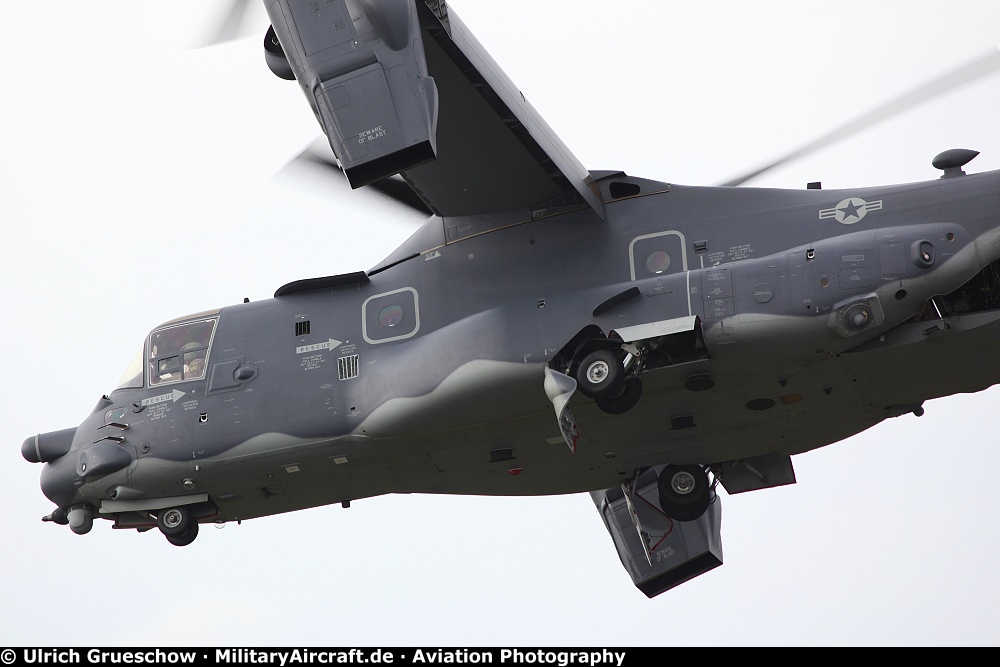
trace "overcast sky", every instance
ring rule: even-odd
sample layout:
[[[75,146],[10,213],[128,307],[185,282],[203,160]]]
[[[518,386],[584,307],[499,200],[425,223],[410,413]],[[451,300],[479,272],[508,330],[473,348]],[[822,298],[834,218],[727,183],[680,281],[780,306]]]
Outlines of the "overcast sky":
[[[207,49],[193,49],[225,4],[213,0],[52,2],[9,7],[4,101],[0,108],[0,215],[6,235],[2,389],[4,566],[0,574],[0,645],[502,645],[1000,644],[1000,487],[992,480],[1000,464],[1000,391],[928,402],[924,418],[903,417],[794,460],[798,485],[722,498],[725,565],[651,601],[633,587],[588,496],[502,499],[394,495],[204,530],[194,546],[175,549],[157,533],[115,532],[103,521],[84,537],[38,519],[53,509],[38,489],[39,466],[23,462],[18,447],[28,435],[77,425],[115,384],[149,329],[177,315],[269,296],[290,280],[369,269],[416,229],[414,219],[375,196],[351,191],[336,179],[281,168],[320,133],[300,91],[266,70],[260,42],[268,20],[255,6],[253,37]],[[585,166],[684,184],[717,184],[799,145],[897,94],[982,55],[1000,41],[1000,4],[992,0],[765,1],[747,2],[456,0],[450,4]],[[994,76],[756,180],[752,186],[801,188],[810,181],[843,188],[935,179],[932,156],[956,146],[983,151],[968,170],[1000,169],[1000,77]]]

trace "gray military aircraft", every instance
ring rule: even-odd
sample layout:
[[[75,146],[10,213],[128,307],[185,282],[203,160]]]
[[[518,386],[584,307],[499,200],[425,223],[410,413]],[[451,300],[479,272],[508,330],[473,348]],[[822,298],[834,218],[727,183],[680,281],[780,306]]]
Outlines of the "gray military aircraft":
[[[998,173],[965,175],[974,151],[948,150],[933,160],[944,176],[935,182],[850,190],[759,190],[733,187],[693,188],[582,168],[444,2],[417,0],[340,0],[324,3],[281,0],[267,5],[272,25],[263,46],[273,73],[299,82],[351,186],[393,187],[397,173],[431,218],[405,243],[370,271],[297,281],[280,288],[271,300],[235,305],[172,320],[150,332],[118,386],[79,427],[30,437],[21,448],[26,460],[43,463],[42,490],[57,507],[46,519],[87,534],[98,516],[121,528],[158,529],[176,546],[192,543],[201,523],[235,521],[393,492],[519,495],[590,492],[634,582],[652,596],[721,564],[719,483],[731,494],[795,482],[791,456],[840,440],[891,417],[920,412],[928,398],[984,389],[1000,378],[975,352],[994,341],[1000,317]],[[997,69],[995,54],[908,96],[908,104]]]

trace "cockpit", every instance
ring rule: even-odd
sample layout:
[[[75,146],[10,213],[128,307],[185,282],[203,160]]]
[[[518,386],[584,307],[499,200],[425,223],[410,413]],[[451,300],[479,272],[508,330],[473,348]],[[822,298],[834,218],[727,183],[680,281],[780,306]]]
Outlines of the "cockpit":
[[[142,388],[147,382],[150,387],[204,379],[218,317],[202,317],[196,319],[190,318],[166,324],[151,333],[131,362],[115,389]]]

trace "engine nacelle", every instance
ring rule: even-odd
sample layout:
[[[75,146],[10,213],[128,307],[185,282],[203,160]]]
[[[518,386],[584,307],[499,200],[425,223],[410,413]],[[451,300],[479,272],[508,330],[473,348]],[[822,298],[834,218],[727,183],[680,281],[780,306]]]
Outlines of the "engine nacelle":
[[[321,5],[308,0],[279,0],[267,6],[274,34],[281,45],[264,46],[269,66],[277,75],[287,78],[285,63],[300,83],[353,189],[435,159],[438,101],[436,84],[428,74],[417,9],[413,0],[329,0]]]
[[[700,519],[686,522],[676,521],[667,516],[660,507],[657,481],[659,472],[665,466],[653,466],[640,476],[631,501],[636,515],[634,520],[628,502],[622,489],[618,487],[590,493],[613,540],[621,560],[636,586],[649,597],[655,596],[722,565],[721,528],[721,502],[717,496]],[[648,541],[645,549],[642,540]]]

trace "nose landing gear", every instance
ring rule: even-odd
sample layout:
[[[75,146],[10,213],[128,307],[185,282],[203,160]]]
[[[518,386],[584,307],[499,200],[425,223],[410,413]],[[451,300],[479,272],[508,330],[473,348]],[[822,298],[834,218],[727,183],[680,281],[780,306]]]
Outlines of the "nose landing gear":
[[[159,529],[170,543],[176,546],[185,546],[193,542],[198,535],[199,525],[197,521],[192,515],[189,509],[185,507],[176,507],[161,511],[157,517],[157,525]]]

